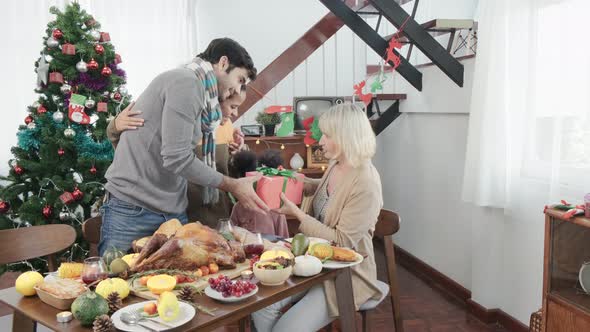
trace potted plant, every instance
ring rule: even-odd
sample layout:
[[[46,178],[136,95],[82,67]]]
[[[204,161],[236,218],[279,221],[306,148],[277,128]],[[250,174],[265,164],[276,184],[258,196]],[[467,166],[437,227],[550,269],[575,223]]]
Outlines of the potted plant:
[[[256,116],[256,121],[260,124],[264,126],[265,137],[266,136],[274,136],[275,126],[281,122],[280,115],[276,113],[269,114],[263,111]]]

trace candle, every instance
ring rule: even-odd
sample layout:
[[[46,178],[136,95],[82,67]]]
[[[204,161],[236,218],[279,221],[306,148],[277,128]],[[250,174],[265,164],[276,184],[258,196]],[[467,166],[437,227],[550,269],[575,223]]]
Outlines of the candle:
[[[250,280],[252,278],[253,272],[250,270],[245,270],[241,272],[241,278],[245,280]]]
[[[65,312],[59,312],[56,316],[57,321],[61,323],[66,323],[72,320],[73,318],[73,317],[72,313],[68,311],[63,311]]]
[[[326,167],[325,166],[321,166],[322,171],[325,171]]]

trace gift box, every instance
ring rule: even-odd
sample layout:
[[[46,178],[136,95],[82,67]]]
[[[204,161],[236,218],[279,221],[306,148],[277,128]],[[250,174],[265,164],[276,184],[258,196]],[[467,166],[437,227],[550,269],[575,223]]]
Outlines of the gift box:
[[[109,33],[105,32],[101,32],[100,35],[100,42],[109,42],[111,40],[110,37]]]
[[[62,54],[70,55],[74,55],[76,54],[76,50],[75,45],[67,43],[63,45],[62,46]]]
[[[304,175],[289,170],[264,167],[259,167],[255,172],[247,172],[245,176],[256,176],[260,174],[264,175],[261,179],[257,181],[255,185],[257,195],[272,209],[278,209],[282,204],[280,197],[281,192],[284,192],[288,199],[295,204],[301,204],[303,195],[304,179]]]
[[[50,83],[54,83],[63,84],[64,82],[63,75],[59,72],[51,72],[49,75],[49,81]]]
[[[98,102],[97,105],[97,112],[105,112],[109,111],[107,109],[107,103],[105,102]]]

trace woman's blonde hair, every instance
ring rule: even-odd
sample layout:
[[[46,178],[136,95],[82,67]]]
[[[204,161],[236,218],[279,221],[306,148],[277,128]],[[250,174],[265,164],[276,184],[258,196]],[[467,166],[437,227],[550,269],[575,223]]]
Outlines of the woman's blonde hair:
[[[333,106],[326,112],[321,115],[319,121],[320,130],[337,144],[339,149],[334,158],[339,157],[341,153],[355,169],[364,162],[371,159],[374,156],[376,148],[376,140],[374,132],[363,108],[356,104],[348,103],[344,103]]]

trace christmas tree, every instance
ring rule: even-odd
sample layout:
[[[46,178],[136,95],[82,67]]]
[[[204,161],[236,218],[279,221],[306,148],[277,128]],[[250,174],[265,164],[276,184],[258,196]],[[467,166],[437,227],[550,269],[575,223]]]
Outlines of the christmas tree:
[[[9,161],[10,169],[9,174],[1,178],[5,184],[0,191],[0,229],[16,228],[37,225],[61,223],[69,224],[77,228],[78,238],[73,246],[61,254],[62,259],[81,259],[88,245],[82,242],[81,225],[84,220],[97,214],[97,209],[104,194],[104,175],[113,158],[113,149],[105,134],[107,126],[117,113],[127,105],[130,98],[124,85],[126,80],[124,71],[116,66],[122,61],[110,41],[109,34],[100,30],[100,23],[74,3],[67,6],[63,12],[52,6],[50,12],[56,15],[55,20],[48,23],[43,47],[36,64],[38,99],[29,106],[22,125],[17,129],[18,144],[11,149],[14,158]],[[0,267],[0,271],[31,269],[46,270],[46,260],[34,259],[29,261]]]

